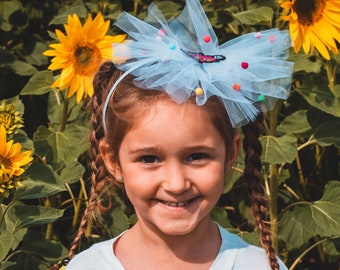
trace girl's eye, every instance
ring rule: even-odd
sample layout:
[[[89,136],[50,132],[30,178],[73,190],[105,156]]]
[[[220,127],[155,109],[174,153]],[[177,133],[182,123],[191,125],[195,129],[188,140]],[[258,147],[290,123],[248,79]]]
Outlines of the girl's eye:
[[[159,158],[158,158],[155,156],[149,155],[151,156],[144,156],[140,158],[140,160],[141,162],[146,164],[151,163],[156,163],[160,161]]]
[[[188,159],[188,161],[195,161],[204,159],[208,157],[207,154],[201,153],[193,153],[195,154],[191,154]]]

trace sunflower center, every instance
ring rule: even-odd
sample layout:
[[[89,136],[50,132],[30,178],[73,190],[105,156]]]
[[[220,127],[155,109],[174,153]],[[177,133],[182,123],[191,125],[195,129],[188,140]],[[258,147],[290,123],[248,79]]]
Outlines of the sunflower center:
[[[1,164],[6,168],[10,167],[12,165],[11,161],[7,158],[0,155],[0,164]]]
[[[101,54],[99,50],[96,46],[90,44],[85,46],[79,47],[75,50],[74,54],[75,66],[75,72],[78,74],[86,76],[90,76],[92,74],[96,72],[101,62]]]
[[[317,22],[322,16],[323,11],[325,6],[325,0],[296,0],[292,7],[293,9],[297,14],[299,23],[303,25],[311,25]]]

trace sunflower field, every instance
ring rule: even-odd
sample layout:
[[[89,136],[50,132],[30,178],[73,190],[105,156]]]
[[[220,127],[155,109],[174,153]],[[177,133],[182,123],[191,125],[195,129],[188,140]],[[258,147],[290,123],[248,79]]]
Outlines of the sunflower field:
[[[112,42],[124,42],[126,36],[112,24],[123,10],[143,19],[151,0],[0,0],[0,270],[43,270],[59,263],[61,267],[79,227],[80,220],[90,198],[90,186],[91,164],[88,153],[89,143],[90,116],[87,105],[93,93],[92,79],[100,64],[112,57]],[[263,182],[270,205],[268,220],[272,224],[273,246],[290,270],[340,270],[340,56],[338,52],[340,41],[340,0],[200,0],[221,43],[243,34],[275,27],[288,30],[292,40],[289,61],[294,62],[293,84],[288,101],[278,101],[273,110],[265,114],[263,132],[261,136],[263,169]],[[229,231],[238,234],[252,244],[259,245],[257,233],[249,210],[250,204],[242,175],[244,153],[241,152],[237,163],[227,178],[224,192],[213,212],[213,218]],[[101,223],[89,222],[80,249],[84,249],[96,242],[110,238],[129,228],[136,220],[133,210],[120,193],[112,190],[113,204]],[[154,0],[167,19],[176,16],[184,6],[186,0]]]

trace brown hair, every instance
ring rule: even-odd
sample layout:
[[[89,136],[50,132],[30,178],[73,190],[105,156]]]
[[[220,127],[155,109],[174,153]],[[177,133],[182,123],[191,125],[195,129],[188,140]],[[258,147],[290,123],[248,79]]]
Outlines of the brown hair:
[[[107,110],[106,125],[107,133],[104,132],[103,123],[103,106],[107,95],[113,84],[120,76],[121,72],[115,69],[111,62],[106,62],[101,66],[94,79],[94,95],[89,103],[92,110],[92,129],[90,135],[90,155],[92,160],[91,195],[90,201],[81,220],[78,232],[71,246],[68,256],[68,258],[72,258],[86,229],[86,224],[89,217],[95,213],[98,216],[110,206],[103,205],[99,199],[99,194],[103,192],[103,187],[116,182],[110,174],[106,171],[104,162],[99,152],[99,142],[105,138],[114,154],[115,162],[119,162],[118,154],[121,143],[124,137],[135,121],[145,113],[149,108],[153,104],[158,100],[168,96],[165,92],[156,90],[146,90],[137,88],[133,83],[133,76],[128,76],[123,79],[117,87],[111,99]],[[244,127],[243,131],[245,135],[244,142],[244,149],[246,153],[246,164],[244,176],[248,185],[248,190],[252,200],[252,211],[259,229],[261,242],[267,253],[271,266],[272,270],[278,270],[279,268],[274,251],[271,245],[270,231],[268,223],[265,221],[267,208],[267,203],[263,189],[260,183],[261,175],[261,145],[259,141],[260,121],[256,121]],[[223,105],[217,97],[211,97],[202,108],[207,111],[213,124],[224,139],[227,150],[227,154],[233,155],[235,149],[231,149],[235,131],[232,127],[225,109]],[[194,95],[186,102],[194,102]]]

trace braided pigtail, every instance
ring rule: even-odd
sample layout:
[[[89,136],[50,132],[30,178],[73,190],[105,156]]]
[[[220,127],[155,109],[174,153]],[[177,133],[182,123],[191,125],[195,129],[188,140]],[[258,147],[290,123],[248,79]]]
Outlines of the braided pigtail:
[[[107,62],[102,65],[94,78],[94,94],[90,101],[89,105],[92,110],[92,114],[91,118],[92,126],[89,137],[90,145],[89,154],[92,161],[91,164],[92,169],[91,182],[91,194],[88,205],[82,217],[76,237],[74,239],[69,251],[68,258],[71,259],[74,255],[77,248],[79,247],[81,239],[85,233],[88,221],[91,216],[99,218],[101,213],[110,208],[110,202],[108,206],[100,202],[99,196],[103,191],[106,184],[112,183],[112,179],[110,179],[103,161],[102,157],[99,153],[99,142],[104,136],[104,131],[102,117],[103,99],[106,99],[107,90],[110,89],[113,83],[113,72],[116,71],[112,62]]]
[[[260,182],[262,175],[261,171],[262,161],[261,162],[262,147],[259,138],[261,127],[263,120],[263,116],[261,113],[254,122],[251,122],[242,128],[244,135],[243,147],[245,152],[245,164],[244,177],[248,187],[248,191],[250,195],[252,206],[252,212],[259,230],[260,238],[261,243],[265,250],[272,270],[278,270],[279,266],[276,258],[275,251],[272,247],[270,225],[266,219],[267,214],[268,202],[264,192],[264,189]]]

